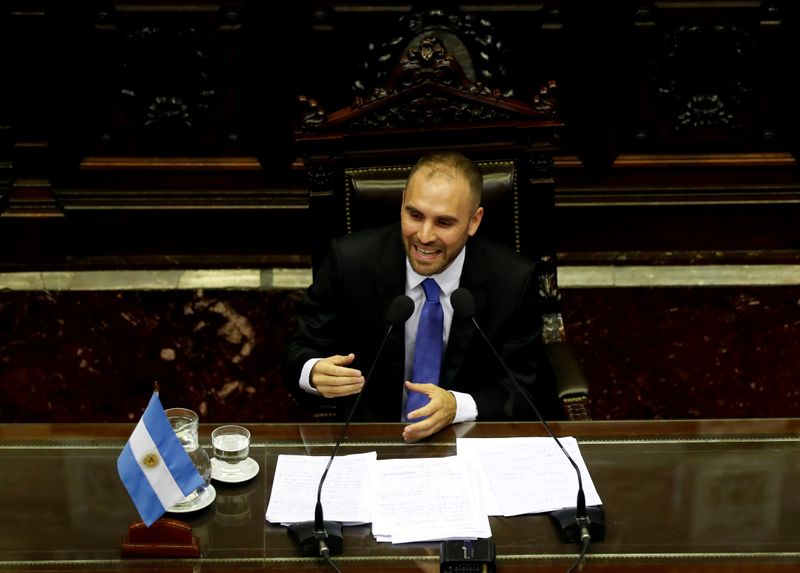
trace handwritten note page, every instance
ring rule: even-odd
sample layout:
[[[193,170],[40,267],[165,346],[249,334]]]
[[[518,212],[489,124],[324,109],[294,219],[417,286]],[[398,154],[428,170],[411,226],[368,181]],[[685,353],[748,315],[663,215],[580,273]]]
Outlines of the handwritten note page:
[[[496,503],[494,510],[505,516],[544,512],[576,505],[578,484],[576,471],[554,440],[548,437],[532,437],[528,438],[459,438],[457,442],[458,454],[478,457]],[[580,469],[587,505],[597,505],[602,503],[583,460],[576,440],[571,437],[561,437],[560,441]]]
[[[441,458],[395,459],[379,460],[376,465],[375,493],[372,530],[377,540],[400,543],[458,538],[491,537],[491,532],[487,515],[483,507],[480,489],[480,483],[476,468],[465,459],[454,456]]]
[[[457,438],[457,456],[471,461],[477,469],[481,486],[483,501],[484,506],[489,516],[495,516],[504,515],[487,475],[482,466],[479,454],[480,450],[488,450],[503,445],[505,447],[511,442],[519,442],[529,439],[525,437],[509,437],[507,438]]]
[[[282,455],[278,459],[266,516],[267,522],[288,524],[300,521],[313,520],[320,478],[331,456]],[[322,498],[325,519],[351,524],[367,523],[371,521],[372,467],[378,458],[376,452],[369,453],[338,456],[334,459],[323,485]]]

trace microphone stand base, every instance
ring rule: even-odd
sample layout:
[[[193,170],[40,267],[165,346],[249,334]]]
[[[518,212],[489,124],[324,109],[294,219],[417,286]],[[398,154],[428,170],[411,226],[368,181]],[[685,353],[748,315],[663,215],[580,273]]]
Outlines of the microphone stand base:
[[[549,512],[549,514],[556,523],[561,532],[563,538],[565,542],[581,543],[581,528],[576,519],[576,508],[566,508]],[[600,506],[589,506],[586,508],[589,521],[587,528],[592,541],[603,541],[605,536],[605,512],[604,508],[601,504]]]
[[[322,530],[315,529],[315,521],[306,521],[291,524],[288,528],[290,534],[298,541],[305,556],[320,556],[320,542],[324,541],[328,548],[331,555],[341,555],[343,543],[342,523],[333,521],[324,521]]]

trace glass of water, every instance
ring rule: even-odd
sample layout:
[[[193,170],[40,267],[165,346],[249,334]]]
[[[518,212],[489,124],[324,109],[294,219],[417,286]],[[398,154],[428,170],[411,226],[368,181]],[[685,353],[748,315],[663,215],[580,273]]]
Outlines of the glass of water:
[[[240,463],[246,460],[249,456],[250,436],[250,431],[241,426],[235,425],[224,425],[213,430],[211,436],[214,456],[219,463],[220,470],[226,473],[238,473],[241,467]]]

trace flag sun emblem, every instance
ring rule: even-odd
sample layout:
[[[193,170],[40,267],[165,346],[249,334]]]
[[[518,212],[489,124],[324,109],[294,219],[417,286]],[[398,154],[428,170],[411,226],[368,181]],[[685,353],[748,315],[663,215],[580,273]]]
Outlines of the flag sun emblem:
[[[141,459],[141,463],[144,467],[152,469],[158,465],[160,461],[160,457],[157,451],[152,451],[143,455]]]

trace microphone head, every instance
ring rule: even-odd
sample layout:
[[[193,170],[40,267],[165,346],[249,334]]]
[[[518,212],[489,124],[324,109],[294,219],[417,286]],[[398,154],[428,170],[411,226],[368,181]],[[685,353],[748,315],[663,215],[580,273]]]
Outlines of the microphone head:
[[[473,318],[476,314],[476,309],[474,297],[468,289],[462,287],[457,289],[451,294],[450,299],[455,315],[462,318]]]
[[[414,311],[414,304],[411,298],[405,295],[398,295],[392,302],[387,313],[386,321],[393,326],[398,326],[406,322],[413,313]]]

